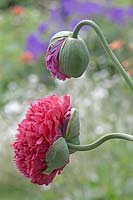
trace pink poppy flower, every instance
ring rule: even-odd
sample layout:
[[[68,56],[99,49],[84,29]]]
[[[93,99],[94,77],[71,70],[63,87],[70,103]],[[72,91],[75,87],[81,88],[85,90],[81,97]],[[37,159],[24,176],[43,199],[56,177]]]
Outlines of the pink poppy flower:
[[[61,80],[65,80],[65,79],[70,77],[66,75],[61,72],[59,64],[59,53],[62,46],[66,39],[67,38],[62,38],[64,39],[59,39],[55,42],[52,44],[50,44],[47,50],[46,55],[46,66],[52,77],[56,77]]]
[[[65,166],[59,168],[54,170],[49,174],[45,174],[44,170],[47,169],[46,159],[47,153],[49,149],[57,139],[61,137],[65,137],[67,127],[70,117],[71,110],[70,97],[65,95],[63,98],[60,98],[55,95],[51,95],[44,98],[39,99],[32,103],[29,108],[24,119],[18,126],[15,142],[12,145],[15,154],[14,159],[19,170],[25,177],[30,178],[32,183],[41,185],[43,184],[47,185],[52,182],[55,176],[60,173]]]

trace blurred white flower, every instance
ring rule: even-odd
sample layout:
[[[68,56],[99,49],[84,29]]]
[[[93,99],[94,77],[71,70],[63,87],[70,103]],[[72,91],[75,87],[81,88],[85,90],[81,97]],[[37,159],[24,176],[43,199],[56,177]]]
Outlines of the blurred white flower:
[[[93,92],[92,90],[92,95],[94,99],[98,101],[98,99],[103,99],[103,98],[108,96],[108,93],[106,89],[104,88],[98,87],[97,86]]]
[[[12,101],[10,102],[4,106],[4,109],[5,113],[9,114],[16,113],[16,114],[20,112],[22,107],[21,104],[16,101]]]
[[[33,84],[37,84],[39,80],[37,75],[33,74],[31,74],[30,76],[29,74],[28,80],[31,85]]]

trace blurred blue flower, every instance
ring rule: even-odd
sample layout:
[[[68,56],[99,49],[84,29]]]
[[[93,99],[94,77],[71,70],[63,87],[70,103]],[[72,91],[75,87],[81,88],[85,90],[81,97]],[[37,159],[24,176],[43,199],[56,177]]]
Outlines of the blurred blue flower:
[[[133,6],[131,6],[128,10],[129,17],[133,18]]]
[[[50,13],[49,24],[55,25],[56,26],[56,30],[59,31],[62,27],[62,30],[65,26],[65,21],[61,14],[61,12],[60,8],[54,8],[56,9],[52,9]]]
[[[77,9],[78,11],[80,7],[80,4],[84,4],[82,3],[84,2],[80,3],[80,1],[74,0],[61,0],[60,3],[60,5],[61,13],[66,17],[70,16],[72,14],[76,14],[77,13]]]
[[[32,33],[27,37],[25,50],[28,51],[32,52],[33,53],[33,57],[35,60],[39,58],[45,51],[47,47],[48,43],[44,41],[39,40],[39,38],[37,34],[33,33]]]
[[[84,16],[87,15],[85,16],[97,15],[101,13],[102,11],[102,6],[99,4],[91,2],[83,2],[75,0],[61,0],[60,8],[62,13],[63,13],[63,15],[67,17],[72,14],[80,15]]]
[[[126,9],[124,8],[116,7],[111,8],[107,9],[107,13],[106,11],[107,17],[111,22],[116,23],[121,25],[125,24],[126,13]]]
[[[87,3],[89,2],[85,3],[80,3],[79,9],[78,10],[79,14],[81,14],[85,16],[85,15],[88,16],[98,15],[102,13],[102,6],[101,5],[96,3],[91,2]]]
[[[40,23],[38,27],[38,33],[42,34],[47,31],[48,25],[47,23]]]
[[[69,9],[71,5],[73,2],[73,0],[60,0],[60,5],[61,13],[64,17],[68,17],[71,13],[71,9]]]

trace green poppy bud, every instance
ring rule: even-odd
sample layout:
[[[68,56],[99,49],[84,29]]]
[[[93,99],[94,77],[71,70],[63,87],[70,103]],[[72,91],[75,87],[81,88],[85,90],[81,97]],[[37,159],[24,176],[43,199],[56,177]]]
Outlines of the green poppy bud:
[[[79,77],[83,74],[87,67],[89,62],[89,53],[86,45],[83,39],[79,38],[75,38],[69,37],[67,39],[62,46],[59,54],[59,58],[60,68],[62,72],[68,76],[75,77]]]
[[[67,31],[63,31],[55,34],[50,41],[50,43],[46,53],[46,64],[47,68],[50,72],[53,77],[57,77],[59,79],[64,80],[67,78],[75,77],[75,78],[80,76],[83,74],[87,67],[89,62],[89,53],[86,45],[83,39],[79,38],[81,37],[73,38],[72,35],[74,33]]]

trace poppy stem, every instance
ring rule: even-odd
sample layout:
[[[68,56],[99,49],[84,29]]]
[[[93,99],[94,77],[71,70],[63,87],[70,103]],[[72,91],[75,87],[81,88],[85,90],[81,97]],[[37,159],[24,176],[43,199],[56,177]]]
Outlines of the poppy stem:
[[[122,66],[117,58],[114,54],[110,47],[109,46],[106,39],[105,38],[105,37],[100,28],[96,23],[90,20],[84,20],[80,21],[75,27],[72,35],[72,38],[76,38],[78,37],[78,33],[82,26],[87,25],[91,26],[95,31],[99,37],[100,39],[100,41],[104,49],[109,56],[111,58],[115,65],[115,67],[123,77],[127,83],[129,87],[133,90],[133,82],[129,75],[128,74],[125,70],[123,66]]]
[[[84,145],[76,145],[71,143],[67,143],[68,147],[68,148],[78,151],[88,151],[94,149],[98,147],[105,142],[111,139],[121,139],[131,141],[133,142],[133,135],[126,134],[122,133],[109,133],[111,134],[107,134],[101,137],[94,142],[90,144]]]

